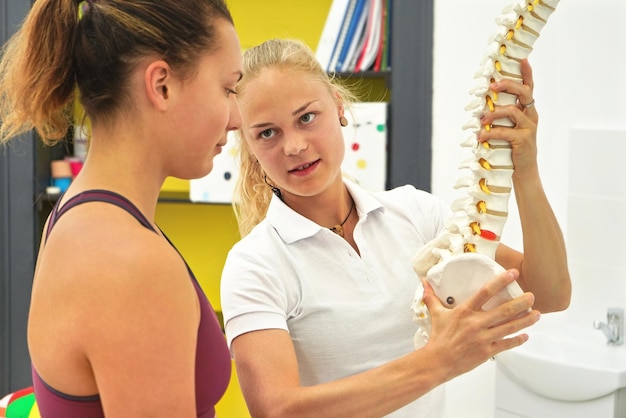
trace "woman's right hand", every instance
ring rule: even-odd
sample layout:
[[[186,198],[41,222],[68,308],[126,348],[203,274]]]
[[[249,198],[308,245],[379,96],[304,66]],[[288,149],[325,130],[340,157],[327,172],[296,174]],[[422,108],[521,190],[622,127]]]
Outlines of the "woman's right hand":
[[[428,283],[424,280],[424,301],[431,315],[432,327],[428,345],[442,356],[447,357],[450,368],[450,379],[471,370],[501,352],[519,346],[528,340],[528,334],[514,334],[537,322],[540,316],[539,312],[531,309],[534,302],[534,294],[527,293],[485,312],[481,307],[496,294],[519,276],[517,269],[510,269],[500,274],[486,284],[466,301],[451,309],[444,306],[439,300]]]

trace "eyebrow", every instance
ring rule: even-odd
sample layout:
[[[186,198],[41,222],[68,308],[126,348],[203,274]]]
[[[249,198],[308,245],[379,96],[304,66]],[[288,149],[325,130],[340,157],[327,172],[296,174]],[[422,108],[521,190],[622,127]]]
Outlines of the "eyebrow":
[[[304,111],[307,107],[311,105],[314,101],[310,101],[299,108],[292,112],[292,116],[294,116]]]
[[[239,76],[236,82],[242,81],[241,80],[243,77],[243,72],[241,71],[235,71],[232,73],[236,74],[240,75]]]
[[[311,101],[306,103],[302,106],[292,112],[292,116],[295,116],[307,109],[310,105],[316,101],[317,100],[313,100]],[[268,122],[263,122],[265,123],[261,123],[255,124],[250,126],[250,128],[261,128],[269,126],[273,125],[272,124]]]

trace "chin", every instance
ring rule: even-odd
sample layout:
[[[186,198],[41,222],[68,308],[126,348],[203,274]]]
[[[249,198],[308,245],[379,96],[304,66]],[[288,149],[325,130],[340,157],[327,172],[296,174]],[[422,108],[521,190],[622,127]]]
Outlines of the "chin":
[[[198,168],[190,171],[189,167],[185,170],[171,176],[184,180],[189,180],[198,179],[204,177],[210,173],[213,169],[213,164],[211,160],[210,164],[206,164],[201,167],[196,167]]]

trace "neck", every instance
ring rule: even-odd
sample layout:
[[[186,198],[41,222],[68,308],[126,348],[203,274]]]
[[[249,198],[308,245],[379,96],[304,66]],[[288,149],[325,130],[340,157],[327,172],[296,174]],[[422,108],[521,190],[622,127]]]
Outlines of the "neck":
[[[329,229],[333,232],[343,237],[344,235],[344,230],[343,228],[346,223],[349,219],[354,209],[355,205],[355,203],[353,199],[351,199],[351,204],[350,209],[348,213],[341,223],[340,223]]]
[[[148,164],[147,161],[157,162],[157,158],[151,158],[144,150],[138,149],[134,146],[123,144],[133,141],[122,141],[113,137],[94,134],[85,163],[81,171],[74,181],[71,187],[73,194],[88,189],[107,189],[123,195],[132,201],[148,219],[153,219],[160,189],[165,178],[159,175],[158,164]]]
[[[341,223],[346,217],[350,211],[353,201],[345,185],[341,182],[331,186],[321,193],[311,196],[299,196],[283,191],[283,199],[285,203],[295,211],[319,225],[329,228]]]

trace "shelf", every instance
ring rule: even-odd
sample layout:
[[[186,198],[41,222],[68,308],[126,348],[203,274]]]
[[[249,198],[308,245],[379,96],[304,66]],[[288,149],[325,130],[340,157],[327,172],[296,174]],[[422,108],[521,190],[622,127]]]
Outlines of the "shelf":
[[[189,191],[161,191],[159,195],[159,202],[166,203],[194,203],[189,198]]]
[[[384,80],[386,89],[391,89],[391,71],[365,71],[361,72],[329,72],[330,77],[334,76],[338,78],[346,81],[355,79],[356,80]]]
[[[361,72],[330,72],[329,75],[335,75],[342,78],[358,77],[361,78],[384,78],[386,79],[390,77],[391,73],[390,71],[365,71]]]
[[[212,202],[199,202],[191,201],[189,197],[189,192],[185,191],[161,191],[159,198],[159,203],[183,203],[203,205],[223,205],[230,206],[230,203]]]
[[[159,196],[158,203],[180,203],[204,205],[225,205],[230,206],[230,203],[197,202],[192,202],[189,198],[189,193],[185,191],[177,192],[179,191],[162,191]],[[40,210],[45,205],[54,206],[54,205],[62,194],[53,194],[42,192],[35,199],[35,203]]]

